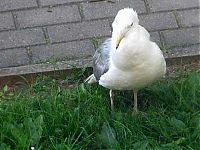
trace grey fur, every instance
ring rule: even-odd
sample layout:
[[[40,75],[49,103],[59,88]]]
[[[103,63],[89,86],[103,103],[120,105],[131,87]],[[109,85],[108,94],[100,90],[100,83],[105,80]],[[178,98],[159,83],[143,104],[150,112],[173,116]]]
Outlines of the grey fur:
[[[93,73],[97,81],[99,81],[101,76],[102,75],[108,71],[109,67],[110,56],[111,46],[111,38],[109,38],[105,40],[99,47],[96,51],[93,57]]]

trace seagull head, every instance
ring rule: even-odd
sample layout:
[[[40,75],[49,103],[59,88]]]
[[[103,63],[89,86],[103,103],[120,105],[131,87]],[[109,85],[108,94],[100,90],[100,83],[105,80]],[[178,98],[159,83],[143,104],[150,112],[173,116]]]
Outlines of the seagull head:
[[[117,14],[115,18],[113,24],[112,22],[113,33],[112,31],[112,36],[115,48],[117,49],[119,46],[121,41],[125,36],[128,31],[133,27],[136,25],[138,25],[139,21],[137,13],[131,8],[123,8],[125,9],[121,9]]]

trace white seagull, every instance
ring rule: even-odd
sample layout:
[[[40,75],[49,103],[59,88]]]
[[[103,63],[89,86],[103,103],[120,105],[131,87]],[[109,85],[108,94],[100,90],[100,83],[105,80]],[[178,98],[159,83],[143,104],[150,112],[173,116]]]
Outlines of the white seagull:
[[[164,58],[162,52],[156,43],[150,40],[150,36],[147,30],[139,24],[138,14],[131,8],[124,8],[119,11],[116,16],[112,25],[113,30],[112,37],[106,40],[100,46],[96,51],[93,57],[93,74],[86,79],[85,82],[90,83],[99,82],[99,84],[106,88],[110,89],[111,109],[113,111],[113,94],[112,90],[134,90],[134,111],[138,112],[137,103],[137,94],[138,90],[148,85],[154,81],[164,76],[166,72],[166,63]]]

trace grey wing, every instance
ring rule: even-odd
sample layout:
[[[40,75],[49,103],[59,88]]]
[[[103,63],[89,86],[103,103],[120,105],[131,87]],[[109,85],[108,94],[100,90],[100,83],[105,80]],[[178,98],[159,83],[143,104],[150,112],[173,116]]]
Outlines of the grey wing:
[[[111,47],[111,38],[109,38],[105,40],[99,47],[96,51],[93,57],[93,72],[95,77],[98,82],[101,76],[102,75],[107,72],[109,68],[109,64]]]

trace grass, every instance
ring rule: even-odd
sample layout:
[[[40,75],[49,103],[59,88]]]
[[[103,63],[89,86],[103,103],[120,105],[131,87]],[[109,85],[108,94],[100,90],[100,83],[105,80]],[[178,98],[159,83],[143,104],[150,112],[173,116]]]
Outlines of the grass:
[[[78,81],[80,74],[74,76],[65,80],[64,86],[56,80],[46,76],[41,76],[33,83],[22,88],[9,92],[7,85],[0,93],[0,150],[19,149],[19,150],[28,149],[54,149],[58,150],[77,149],[114,149],[119,150],[132,149],[143,150],[147,149],[168,150],[198,150],[200,147],[200,72],[195,72],[187,74],[180,74],[176,76],[169,77],[150,86],[144,89],[139,92],[139,107],[140,111],[137,115],[132,113],[132,96],[131,92],[116,92],[115,99],[115,111],[111,114],[109,101],[108,90],[96,85],[85,85]],[[72,80],[76,81],[76,85],[70,86]]]

